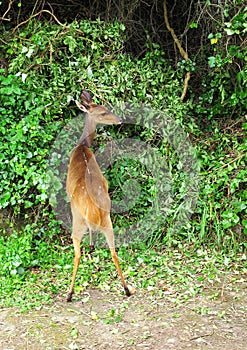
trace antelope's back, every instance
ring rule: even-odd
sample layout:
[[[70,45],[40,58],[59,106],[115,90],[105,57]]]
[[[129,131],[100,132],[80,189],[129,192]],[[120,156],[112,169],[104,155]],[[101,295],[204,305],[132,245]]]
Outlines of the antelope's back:
[[[108,192],[108,184],[101,171],[97,163],[93,152],[87,147],[83,145],[78,145],[72,152],[70,159],[66,187],[67,193],[72,205],[76,206],[81,213],[89,222],[98,223],[105,214],[110,212],[110,198]]]

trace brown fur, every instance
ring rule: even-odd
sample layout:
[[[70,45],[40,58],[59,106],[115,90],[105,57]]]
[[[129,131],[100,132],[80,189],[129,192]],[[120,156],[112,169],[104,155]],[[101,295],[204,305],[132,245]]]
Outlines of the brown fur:
[[[73,219],[72,226],[72,236],[75,254],[73,274],[70,289],[68,294],[67,301],[71,301],[74,290],[74,285],[77,272],[80,261],[81,254],[80,243],[83,235],[89,228],[90,238],[90,245],[92,245],[92,231],[99,230],[104,234],[111,252],[112,258],[116,267],[127,297],[134,293],[134,290],[130,292],[126,284],[120,267],[115,249],[114,236],[110,214],[111,201],[108,192],[108,184],[101,171],[98,165],[94,155],[90,148],[95,132],[96,124],[117,124],[122,123],[120,119],[103,106],[93,104],[90,94],[84,90],[81,96],[82,103],[76,101],[77,106],[84,112],[86,112],[86,117],[84,131],[77,145],[74,149],[71,154],[66,186],[68,197],[70,198],[72,215]]]
[[[97,163],[93,152],[87,147],[79,144],[73,151],[71,155],[67,181],[67,193],[71,201],[71,207],[77,207],[82,216],[85,218],[87,225],[96,229],[101,227],[105,227],[105,216],[110,214],[110,205],[111,207],[110,198],[108,192],[108,184],[101,171]]]

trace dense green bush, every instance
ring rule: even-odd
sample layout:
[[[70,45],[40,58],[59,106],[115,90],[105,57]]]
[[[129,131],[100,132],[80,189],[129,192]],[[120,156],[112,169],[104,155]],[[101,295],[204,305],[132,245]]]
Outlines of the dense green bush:
[[[84,21],[79,23],[75,22],[65,27],[38,22],[34,20],[16,34],[12,35],[5,33],[5,43],[2,47],[2,53],[8,61],[8,72],[2,71],[1,82],[1,113],[3,117],[1,123],[1,156],[3,167],[0,174],[1,184],[1,208],[10,207],[16,213],[27,213],[28,207],[35,213],[38,207],[48,204],[47,182],[46,184],[49,152],[56,137],[68,121],[76,115],[77,111],[72,100],[79,96],[82,87],[91,89],[95,101],[115,104],[122,101],[148,105],[158,108],[164,108],[177,120],[182,120],[184,107],[179,103],[179,92],[181,88],[178,78],[165,59],[163,54],[157,45],[151,45],[149,52],[140,60],[133,60],[130,55],[123,53],[124,26],[116,22],[111,24],[98,21],[94,22]],[[136,125],[125,129],[125,137],[132,136],[136,137],[141,131],[145,138],[150,137],[150,130],[143,131]],[[136,217],[146,201],[143,194]],[[73,149],[74,139],[70,146],[66,140],[64,147]],[[151,187],[148,181],[146,187]]]
[[[164,58],[164,53],[156,44],[149,44],[146,54],[142,58],[134,59],[123,51],[124,27],[117,22],[111,23],[82,21],[63,26],[33,20],[13,34],[3,30],[1,55],[8,63],[8,67],[1,70],[0,83],[0,208],[12,213],[15,220],[19,215],[21,228],[12,225],[4,218],[5,224],[0,227],[0,278],[0,291],[9,305],[22,302],[27,298],[35,306],[35,300],[49,300],[50,296],[65,290],[72,267],[73,247],[67,244],[69,224],[62,227],[55,216],[49,202],[50,192],[48,179],[52,179],[55,198],[58,192],[64,200],[60,206],[63,210],[68,204],[63,196],[69,154],[83,129],[83,116],[79,114],[74,102],[83,88],[91,90],[95,103],[111,104],[126,121],[119,127],[99,128],[94,146],[99,156],[112,139],[120,144],[129,139],[138,143],[138,147],[118,160],[113,158],[105,172],[112,198],[123,212],[112,212],[112,218],[118,239],[124,244],[126,236],[139,237],[138,249],[128,254],[123,247],[119,252],[123,262],[127,256],[129,267],[127,272],[135,281],[140,270],[145,271],[143,281],[136,280],[143,287],[156,283],[158,277],[165,278],[174,271],[163,268],[173,256],[172,250],[163,254],[164,247],[176,246],[174,260],[184,249],[197,252],[192,261],[196,261],[201,254],[207,258],[207,249],[203,250],[202,246],[220,249],[227,253],[226,260],[219,254],[224,264],[230,265],[228,252],[233,249],[235,254],[246,248],[247,220],[246,162],[247,158],[246,123],[244,113],[246,67],[242,67],[238,76],[239,84],[232,89],[231,77],[224,71],[226,67],[224,57],[218,62],[218,52],[214,59],[210,58],[211,72],[203,77],[203,91],[189,98],[182,104],[179,100],[183,86],[181,75],[187,68],[182,66],[176,73]],[[83,261],[86,267],[78,272],[79,290],[92,283],[108,289],[111,269],[109,252],[101,250],[97,255]],[[146,248],[147,244],[162,247],[162,252],[157,261],[157,252]],[[157,264],[157,270],[150,280],[147,275]],[[100,274],[95,273],[98,269],[99,259],[104,267]],[[241,261],[247,258],[242,253]],[[200,164],[200,184],[198,177]],[[184,259],[180,256],[182,267]]]
[[[165,158],[172,177],[173,204],[164,215],[154,205],[157,194],[153,181],[155,170],[149,171],[145,165],[135,164],[131,161],[114,164],[107,174],[113,199],[119,199],[124,193],[118,187],[128,181],[126,167],[131,170],[129,174],[130,178],[134,177],[142,187],[141,195],[130,213],[115,215],[114,220],[119,230],[124,229],[131,222],[135,223],[151,209],[160,212],[154,222],[148,220],[145,224],[150,236],[164,243],[178,244],[181,237],[193,242],[210,240],[214,242],[216,237],[219,244],[229,245],[229,235],[232,243],[242,239],[246,233],[246,192],[242,190],[245,183],[246,142],[243,132],[235,137],[216,128],[215,120],[208,122],[220,113],[223,101],[226,114],[233,102],[229,77],[224,77],[224,99],[209,99],[213,84],[218,92],[221,87],[224,66],[223,62],[220,71],[212,70],[212,75],[205,79],[205,91],[200,100],[194,104],[192,98],[183,104],[179,102],[183,82],[181,78],[182,70],[175,72],[164,58],[164,54],[157,44],[148,44],[149,49],[142,58],[134,59],[123,51],[124,33],[124,26],[117,22],[111,23],[82,21],[63,26],[31,20],[26,27],[20,27],[16,33],[3,32],[4,39],[1,55],[8,61],[8,69],[1,72],[0,103],[1,119],[0,130],[2,142],[1,146],[1,208],[10,208],[16,213],[28,216],[44,210],[47,216],[48,201],[47,184],[48,159],[54,141],[64,127],[78,113],[73,100],[78,97],[82,88],[87,88],[92,92],[95,102],[115,104],[122,101],[163,110],[176,125],[184,125],[185,133],[191,133],[193,141],[202,170],[200,198],[191,224],[187,224],[175,233],[173,224],[186,196],[186,190],[192,184],[185,179],[186,171],[168,137],[162,137],[155,117],[150,125],[150,118],[142,121],[142,125],[124,125],[120,130],[109,128],[99,130],[101,144],[110,140],[110,133],[116,138],[131,137],[144,142],[160,152]],[[241,90],[234,90],[236,94],[241,108],[244,102],[243,81],[240,80]],[[206,135],[207,140],[201,141],[203,134],[199,127],[204,126],[209,134],[214,128],[215,134],[211,139]],[[72,148],[74,140],[71,144],[65,143],[63,147]],[[232,196],[226,194],[229,186]],[[246,124],[242,121],[242,128],[246,130]],[[117,174],[122,174],[122,178],[118,181]],[[215,150],[210,154],[212,146]]]
[[[238,250],[240,241],[246,248],[246,241],[247,227],[246,223],[247,204],[246,177],[247,173],[246,166],[246,153],[247,141],[245,136],[245,123],[243,123],[243,129],[239,128],[235,136],[231,132],[215,130],[215,134],[208,138],[207,143],[200,149],[201,173],[204,179],[196,212],[199,213],[200,220],[194,225],[194,229],[198,230],[198,238],[203,241],[207,239],[206,236],[215,238],[214,244],[221,246],[230,247],[234,246]]]
[[[49,146],[60,123],[54,118],[53,122],[49,121],[49,117],[46,118],[44,110],[43,100],[36,92],[30,92],[30,87],[22,83],[21,78],[14,75],[8,75],[6,78],[4,75],[0,77],[1,86],[0,90],[1,96],[1,103],[0,112],[2,116],[1,125],[1,162],[2,166],[1,171],[1,208],[9,206],[17,213],[40,203],[44,204],[46,197],[43,189],[44,175],[46,167],[46,157],[49,152]]]
[[[222,10],[223,20],[216,23],[214,32],[208,34],[208,45],[204,49],[206,53],[202,56],[198,56],[201,61],[203,57],[207,61],[208,67],[205,74],[202,75],[201,96],[198,96],[198,104],[195,110],[198,114],[203,115],[209,120],[216,118],[234,118],[238,119],[246,110],[247,100],[247,68],[246,64],[247,54],[247,47],[244,39],[246,35],[246,27],[247,11],[246,7],[240,8],[238,12],[233,14],[229,13],[229,6]]]

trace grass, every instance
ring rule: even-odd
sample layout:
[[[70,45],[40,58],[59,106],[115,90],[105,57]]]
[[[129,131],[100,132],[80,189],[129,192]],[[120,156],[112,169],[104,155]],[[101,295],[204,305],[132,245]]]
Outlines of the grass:
[[[214,284],[222,280],[229,274],[247,272],[246,255],[233,253],[225,255],[218,251],[186,245],[177,249],[167,249],[149,248],[144,245],[137,247],[121,247],[118,252],[121,265],[128,284],[140,290],[146,290],[148,293],[161,296],[166,295],[175,303],[179,304],[191,299],[199,293],[203,293],[207,287],[212,288]],[[24,272],[22,274],[5,271],[1,271],[1,284],[0,288],[1,302],[1,307],[19,306],[23,310],[51,303],[58,299],[65,300],[71,278],[73,259],[73,245],[65,246],[54,244],[47,244],[46,249],[38,250],[33,256],[36,262],[40,261],[39,266],[32,267],[23,265]],[[80,297],[81,292],[91,288],[97,288],[101,290],[109,290],[113,293],[123,293],[109,250],[105,249],[96,249],[94,253],[90,255],[86,247],[82,258],[76,281],[75,292],[75,300]],[[17,246],[21,241],[16,240],[16,250],[18,250]],[[7,238],[11,241],[11,235]]]

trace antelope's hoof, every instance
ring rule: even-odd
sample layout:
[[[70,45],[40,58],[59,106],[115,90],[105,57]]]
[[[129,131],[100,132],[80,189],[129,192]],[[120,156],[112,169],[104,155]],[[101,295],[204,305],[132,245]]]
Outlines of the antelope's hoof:
[[[130,290],[127,286],[125,289],[125,292],[128,297],[136,293],[136,289],[134,288],[133,288]]]
[[[69,292],[67,296],[67,302],[71,302],[72,300],[72,298],[73,292]]]
[[[133,287],[130,291],[130,296],[135,294],[137,290],[134,288]]]

